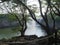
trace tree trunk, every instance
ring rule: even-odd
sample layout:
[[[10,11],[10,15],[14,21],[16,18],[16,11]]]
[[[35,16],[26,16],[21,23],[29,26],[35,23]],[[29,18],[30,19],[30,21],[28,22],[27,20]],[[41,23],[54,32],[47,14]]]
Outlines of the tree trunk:
[[[21,31],[21,37],[24,37],[24,31]]]
[[[57,45],[57,30],[55,30],[55,45]]]

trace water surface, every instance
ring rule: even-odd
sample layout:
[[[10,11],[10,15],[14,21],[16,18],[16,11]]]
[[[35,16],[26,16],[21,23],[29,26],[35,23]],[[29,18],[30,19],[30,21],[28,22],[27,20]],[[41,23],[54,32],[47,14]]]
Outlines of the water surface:
[[[46,34],[44,30],[42,30],[40,26],[33,20],[32,20],[28,22],[27,25],[28,27],[26,31],[25,30],[25,35],[36,35],[38,37],[45,36]],[[16,36],[20,36],[22,34],[20,32],[16,30],[12,30],[11,28],[3,28],[5,29],[0,29],[0,39],[4,39],[2,38],[8,39]]]

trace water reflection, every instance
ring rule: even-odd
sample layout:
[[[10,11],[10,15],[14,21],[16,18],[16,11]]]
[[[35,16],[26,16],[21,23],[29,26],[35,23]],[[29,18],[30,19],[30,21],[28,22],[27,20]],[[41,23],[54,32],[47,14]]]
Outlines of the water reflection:
[[[37,24],[36,23],[33,19],[32,21],[31,21],[27,23],[28,27],[25,33],[25,35],[35,35],[39,37],[47,35],[44,30],[42,30],[40,26]]]

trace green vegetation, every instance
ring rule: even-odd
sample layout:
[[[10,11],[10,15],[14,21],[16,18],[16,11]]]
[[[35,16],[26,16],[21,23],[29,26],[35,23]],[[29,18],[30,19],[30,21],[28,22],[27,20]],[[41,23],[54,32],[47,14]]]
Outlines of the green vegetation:
[[[0,18],[4,19],[2,18],[7,19],[10,21],[16,21],[17,20],[15,16],[16,15],[10,14],[0,14]]]
[[[4,39],[2,38],[7,39],[17,36],[19,36],[19,33],[17,32],[19,32],[17,28],[17,31],[15,27],[14,26],[15,30],[11,29],[13,28],[8,28],[0,29],[0,39]]]
[[[14,27],[4,28],[0,29],[0,39],[4,39],[3,38],[7,39],[11,38],[15,36],[18,36],[18,32],[20,32],[21,28],[20,26],[18,26]],[[16,19],[15,15],[7,14],[0,14],[0,22],[3,18],[4,21],[4,19],[11,22],[16,21],[18,20]]]
[[[8,20],[13,21],[17,20],[15,16],[16,15],[9,15],[11,14],[7,15]]]

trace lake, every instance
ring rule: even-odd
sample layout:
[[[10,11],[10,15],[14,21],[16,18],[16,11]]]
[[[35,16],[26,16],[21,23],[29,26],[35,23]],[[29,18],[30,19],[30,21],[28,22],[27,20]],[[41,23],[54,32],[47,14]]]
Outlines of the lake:
[[[37,37],[46,36],[47,35],[44,30],[42,30],[40,26],[32,19],[32,20],[27,22],[27,26],[28,26],[27,30],[25,31],[25,35],[29,35],[27,36],[32,35],[36,35]],[[21,34],[19,31],[15,30],[14,31],[10,28],[3,28],[5,29],[0,29],[0,39],[6,38],[4,39],[9,39],[16,36],[20,36]]]

